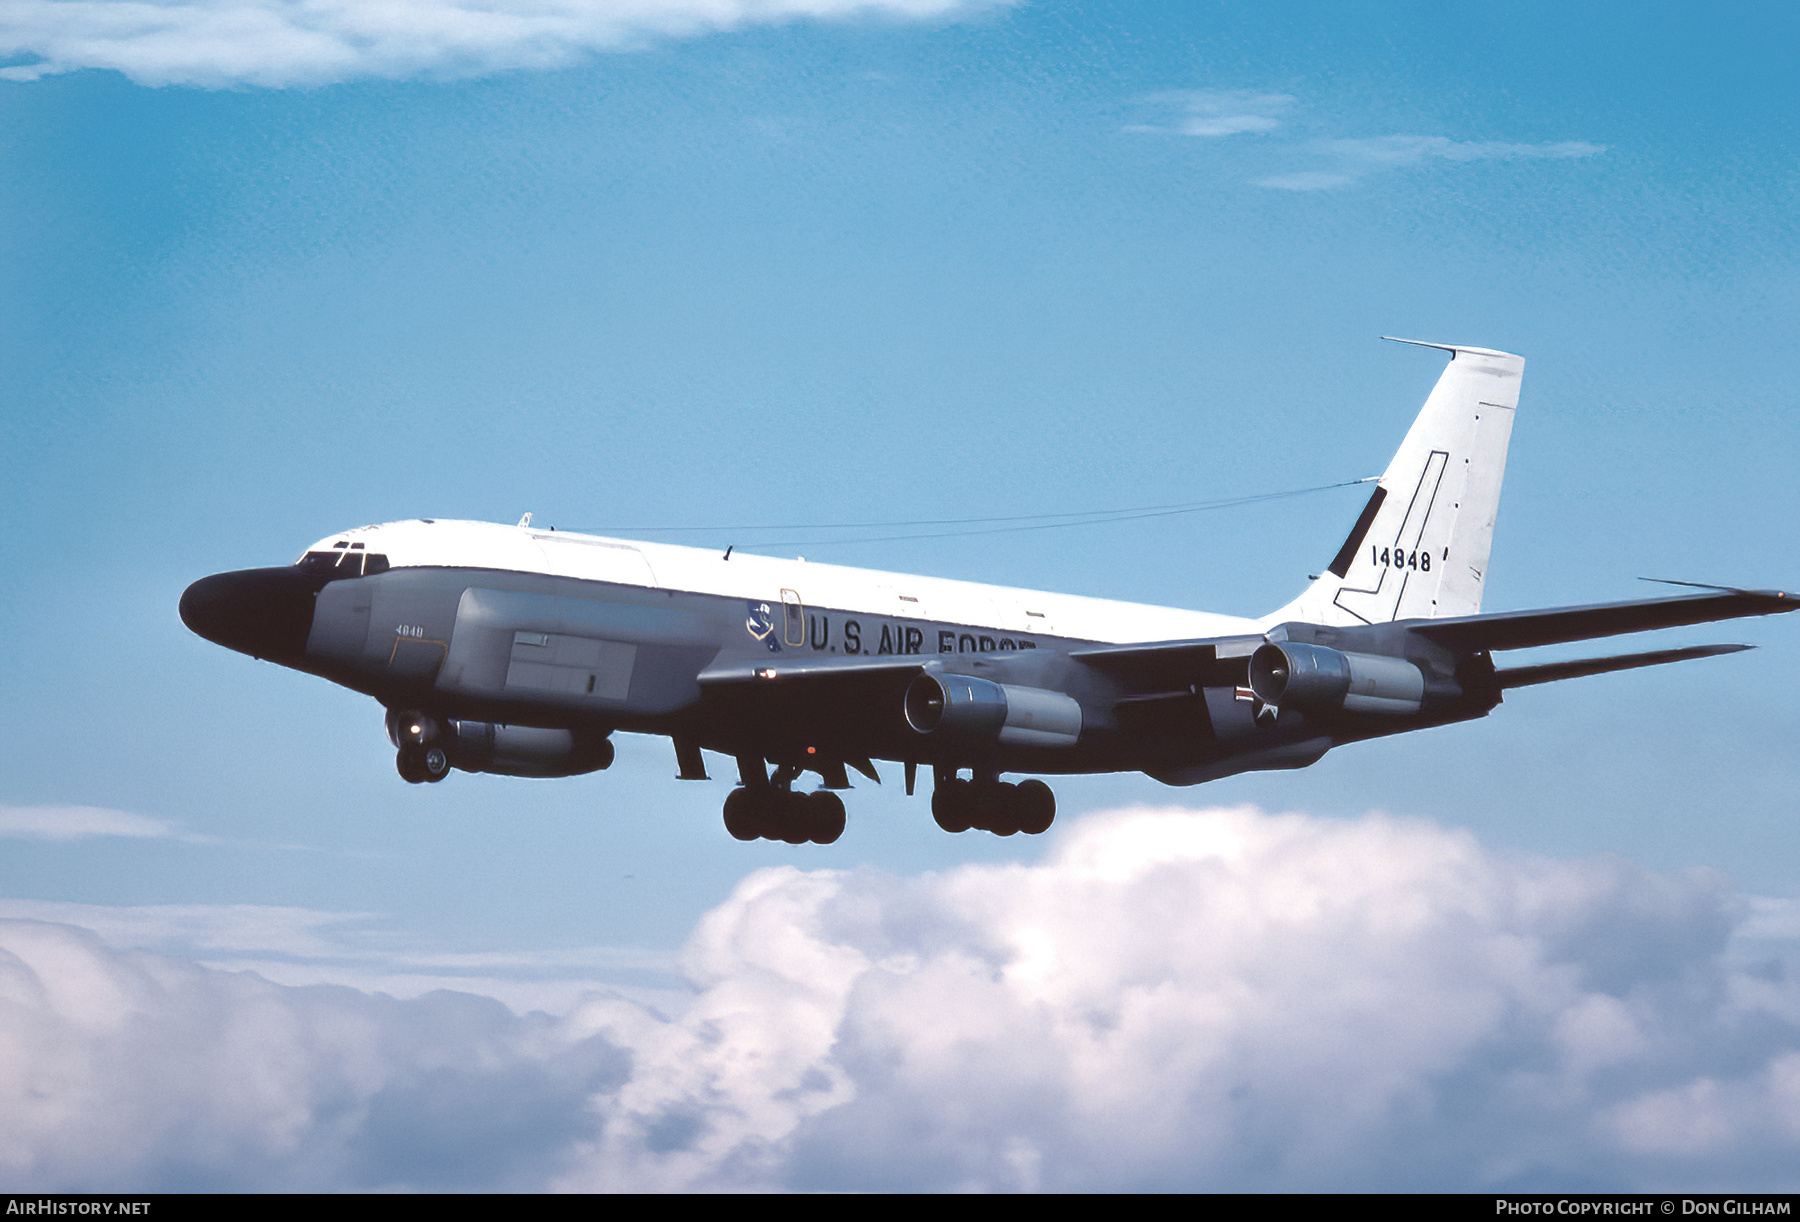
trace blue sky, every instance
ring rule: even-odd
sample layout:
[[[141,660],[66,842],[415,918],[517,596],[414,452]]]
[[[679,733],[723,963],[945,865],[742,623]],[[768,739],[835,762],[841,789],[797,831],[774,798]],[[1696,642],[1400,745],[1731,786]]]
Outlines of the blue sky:
[[[1597,913],[1567,962],[1593,964],[1672,922],[1667,960],[1571,999],[1527,990],[1559,1057],[1630,1008],[1644,1049],[1697,1046],[1726,1011],[1681,1009],[1657,981],[1710,975],[1723,998],[1769,991],[1766,1033],[1719,1065],[1645,1051],[1568,1114],[1604,1184],[1650,1183],[1674,1161],[1694,1182],[1769,1183],[1800,1137],[1793,937],[1799,936],[1800,644],[1786,621],[1669,633],[1671,642],[1749,641],[1757,653],[1517,692],[1487,721],[1343,749],[1312,768],[1172,792],[1140,776],[1062,781],[1059,830],[1039,842],[941,834],[892,776],[851,796],[851,831],[831,849],[732,842],[717,819],[726,783],[677,784],[667,742],[625,738],[610,772],[547,783],[459,775],[443,786],[405,787],[370,702],[191,637],[174,613],[181,588],[206,572],[284,562],[329,530],[408,516],[533,519],[567,528],[704,527],[677,540],[1254,615],[1283,603],[1333,552],[1361,503],[1355,489],[1111,527],[838,545],[737,526],[1046,513],[1266,493],[1377,474],[1441,368],[1437,354],[1378,342],[1380,333],[1503,348],[1528,358],[1487,598],[1490,610],[1651,595],[1641,576],[1794,587],[1797,459],[1794,15],[1777,6],[1523,7],[1450,16],[1424,6],[944,4],[409,4],[381,31],[361,11],[216,1],[121,19],[122,5],[29,3],[0,20],[0,734],[0,904],[35,980],[149,971],[144,1014],[171,1042],[265,978],[269,1005],[305,1008],[328,981],[401,1034],[428,1022],[517,1045],[518,1082],[544,1083],[543,1038],[594,1064],[591,1099],[519,1086],[536,1110],[486,1182],[509,1185],[1160,1186],[1418,1183],[1374,1148],[1321,1180],[1260,1180],[1285,1121],[1172,1118],[1136,1173],[1108,1180],[1097,1115],[1076,1109],[1053,1137],[992,1114],[953,1176],[909,1180],[842,1133],[888,1134],[939,1088],[876,1082],[874,985],[814,997],[821,1107],[773,1119],[767,1082],[671,1086],[641,1066],[768,963],[726,953],[786,902],[811,941],[775,973],[926,953],[939,922],[1001,935],[1031,903],[969,915],[966,889],[1065,882],[1079,855],[1142,849],[1129,805],[1305,812],[1246,825],[1245,843],[1301,843],[1323,863],[1403,819],[1405,856],[1484,872],[1508,896],[1555,877]],[[463,1132],[300,1158],[277,1142],[230,1175],[170,1139],[97,1150],[134,1185],[449,1184]],[[1559,1156],[1517,1145],[1544,1116],[1505,1108],[1490,1031],[1407,1071],[1468,1124],[1432,1173],[1441,1186],[1574,1183]],[[48,1120],[4,1175],[17,1188],[99,1183]],[[399,1063],[359,1104],[370,1134],[430,1096]],[[49,1003],[30,1029],[109,1064],[87,1020]],[[115,1089],[151,1133],[179,1108],[165,1086],[122,1076]],[[891,911],[899,951],[821,913],[852,901]],[[1493,935],[1557,944],[1535,908],[1484,908]],[[1226,968],[1176,956],[1155,969],[1207,996]],[[1306,1034],[1358,1048],[1356,1017],[1324,1007]],[[1246,913],[1284,902],[1274,869],[1242,876]],[[744,1133],[695,1106],[630,1099],[732,1097]],[[580,1128],[604,1097],[641,1144]],[[1301,1064],[1268,1052],[1263,1087],[1284,1100]],[[1128,996],[1132,983],[1100,973],[1056,998]],[[1432,894],[1427,870],[1384,878],[1394,904]],[[506,1002],[498,1009],[420,998],[438,983]],[[731,1139],[778,1152],[734,1182]],[[1196,928],[1236,928],[1190,895]],[[1043,1089],[1042,1066],[987,1093]],[[999,1011],[960,992],[973,1031]],[[1335,1108],[1292,1087],[1294,1116]],[[1401,1142],[1398,1103],[1370,1130]],[[1044,1034],[1046,1065],[1081,1061]]]

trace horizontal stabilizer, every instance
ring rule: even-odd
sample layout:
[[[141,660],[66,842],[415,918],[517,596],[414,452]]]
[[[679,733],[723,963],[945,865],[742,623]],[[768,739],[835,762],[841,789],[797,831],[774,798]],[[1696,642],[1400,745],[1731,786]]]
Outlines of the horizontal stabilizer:
[[[1598,674],[1745,651],[1754,647],[1742,644],[1716,644],[1681,648],[1500,669],[1495,674],[1501,689],[1507,689]]]
[[[1414,633],[1459,652],[1520,649],[1727,619],[1800,611],[1800,597],[1781,591],[1722,590],[1702,594],[1531,611],[1495,613],[1437,620],[1424,620],[1408,625]]]

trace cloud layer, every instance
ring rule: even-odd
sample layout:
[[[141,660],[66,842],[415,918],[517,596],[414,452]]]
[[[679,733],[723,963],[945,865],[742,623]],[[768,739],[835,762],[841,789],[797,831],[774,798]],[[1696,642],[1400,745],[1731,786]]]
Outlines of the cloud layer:
[[[1258,185],[1290,190],[1320,190],[1349,185],[1375,172],[1414,167],[1435,160],[1459,163],[1486,161],[1560,160],[1592,157],[1605,152],[1605,147],[1582,141],[1527,143],[1492,141],[1459,141],[1440,136],[1392,135],[1380,137],[1326,140],[1313,147],[1332,165],[1329,169],[1280,174],[1258,180]]]
[[[1653,876],[1621,860],[1556,862],[1490,853],[1465,834],[1377,817],[1345,822],[1239,811],[1129,810],[1077,823],[1039,866],[976,866],[914,878],[782,868],[754,873],[696,928],[684,956],[693,1002],[672,1016],[616,996],[594,995],[562,1017],[516,1016],[492,999],[440,992],[406,1002],[332,985],[300,988],[107,945],[85,930],[37,921],[0,921],[0,1176],[8,1189],[417,1187],[989,1189],[1228,1188],[1793,1188],[1800,1154],[1800,988],[1790,976],[1792,916],[1765,902],[1756,916],[1759,961],[1731,948],[1747,906],[1715,875]]]
[[[1129,124],[1124,130],[1135,132],[1178,134],[1213,138],[1246,133],[1266,133],[1280,126],[1280,116],[1294,105],[1296,100],[1293,95],[1245,90],[1186,90],[1151,94],[1141,100],[1148,105],[1172,112],[1172,118],[1163,124]]]
[[[761,24],[874,16],[908,19],[939,17],[994,5],[1005,0],[10,0],[0,15],[0,58],[17,61],[0,69],[0,78],[20,80],[85,68],[116,69],[140,84],[291,86],[377,77],[476,75],[505,69],[559,67],[589,53],[629,48],[657,38],[691,36]]]
[[[1295,141],[1287,131],[1276,137],[1275,147],[1285,153],[1300,152],[1316,164],[1311,168],[1254,178],[1255,185],[1290,191],[1328,190],[1348,186],[1376,173],[1415,167],[1434,161],[1454,163],[1559,160],[1592,157],[1605,152],[1606,147],[1582,141],[1532,143],[1497,141],[1461,141],[1442,136],[1394,135]],[[1291,94],[1249,90],[1183,90],[1149,94],[1136,101],[1161,115],[1159,122],[1125,125],[1126,132],[1189,136],[1213,139],[1242,135],[1270,135],[1283,127],[1299,100]]]
[[[112,836],[132,838],[175,838],[193,840],[201,838],[184,835],[168,822],[128,812],[88,806],[18,806],[0,805],[0,837],[34,840],[67,841],[100,836]]]

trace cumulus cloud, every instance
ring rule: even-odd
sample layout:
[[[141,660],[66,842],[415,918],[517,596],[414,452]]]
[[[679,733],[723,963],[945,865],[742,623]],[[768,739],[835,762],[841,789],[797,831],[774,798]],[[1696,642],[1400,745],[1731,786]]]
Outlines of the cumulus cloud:
[[[1591,157],[1605,152],[1605,147],[1582,141],[1524,143],[1493,141],[1459,141],[1440,136],[1392,135],[1380,137],[1324,140],[1313,147],[1333,164],[1332,168],[1274,175],[1258,180],[1258,185],[1294,191],[1323,190],[1350,185],[1373,173],[1417,166],[1433,160],[1461,163],[1486,161],[1556,160]]]
[[[760,24],[876,16],[904,19],[936,18],[1000,4],[1008,0],[10,0],[0,15],[0,58],[20,61],[0,69],[0,78],[23,80],[84,68],[115,69],[141,84],[292,86],[377,77],[477,75],[506,69],[559,67],[590,53],[633,48],[656,38],[694,36]]]
[[[200,838],[182,834],[172,823],[127,812],[95,807],[58,805],[32,806],[0,805],[0,837],[55,841],[66,841],[101,836],[113,836],[133,838],[175,838],[192,840]]]
[[[514,1014],[490,999],[440,992],[404,1002],[343,987],[293,987],[103,943],[92,932],[39,921],[0,921],[0,1175],[11,1189],[183,1187],[693,1189],[1452,1189],[1793,1188],[1800,1154],[1800,994],[1782,918],[1761,911],[1754,955],[1732,940],[1750,907],[1715,874],[1653,875],[1619,859],[1561,862],[1490,852],[1466,834],[1376,816],[1352,822],[1236,811],[1128,810],[1075,823],[1039,865],[973,866],[916,877],[781,868],[755,872],[697,926],[683,955],[693,999],[677,1013],[597,992],[559,1017]]]
[[[1246,133],[1266,133],[1280,126],[1280,115],[1294,105],[1296,98],[1287,94],[1239,90],[1187,90],[1165,92],[1147,96],[1143,101],[1167,112],[1170,116],[1160,123],[1128,125],[1125,130],[1134,132],[1169,133],[1213,138]]]

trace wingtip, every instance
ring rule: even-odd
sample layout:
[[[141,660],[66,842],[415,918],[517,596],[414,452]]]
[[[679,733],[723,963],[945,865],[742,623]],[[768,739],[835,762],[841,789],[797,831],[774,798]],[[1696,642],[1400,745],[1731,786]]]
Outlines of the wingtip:
[[[1711,583],[1705,583],[1674,579],[1639,577],[1641,581],[1705,590],[1720,593],[1767,599],[1792,603],[1800,608],[1800,597],[1794,593],[1777,589],[1751,589]]]

